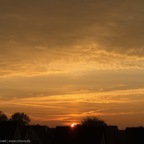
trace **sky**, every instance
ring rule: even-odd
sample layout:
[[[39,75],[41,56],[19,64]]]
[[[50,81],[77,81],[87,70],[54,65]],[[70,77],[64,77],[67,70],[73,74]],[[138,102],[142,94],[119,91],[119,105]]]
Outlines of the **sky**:
[[[79,123],[82,118],[88,116],[96,116],[104,120],[110,125],[118,125],[119,129],[131,126],[144,126],[144,25],[144,17],[143,0],[52,0],[0,0],[0,110],[9,116],[16,112],[24,112],[30,116],[32,125],[37,123],[51,127],[59,125],[69,125],[74,122]]]

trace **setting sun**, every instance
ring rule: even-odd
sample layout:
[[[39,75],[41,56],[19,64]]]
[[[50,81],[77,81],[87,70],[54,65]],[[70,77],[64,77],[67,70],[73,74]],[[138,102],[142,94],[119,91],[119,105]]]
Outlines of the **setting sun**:
[[[77,124],[76,123],[72,123],[71,126],[72,128],[76,126]]]

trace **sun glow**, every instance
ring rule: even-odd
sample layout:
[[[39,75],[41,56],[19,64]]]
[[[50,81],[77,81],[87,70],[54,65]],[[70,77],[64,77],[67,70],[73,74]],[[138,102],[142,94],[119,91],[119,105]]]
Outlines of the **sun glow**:
[[[71,126],[72,128],[76,126],[77,124],[76,123],[72,123]]]

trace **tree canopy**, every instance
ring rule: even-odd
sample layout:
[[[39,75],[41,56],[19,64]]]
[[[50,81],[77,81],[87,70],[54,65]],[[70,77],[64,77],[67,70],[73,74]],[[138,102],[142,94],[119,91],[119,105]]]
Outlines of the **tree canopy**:
[[[83,126],[87,127],[91,127],[102,126],[107,126],[106,122],[94,116],[88,116],[86,117],[85,117],[82,119],[80,124]]]
[[[5,114],[1,111],[0,112],[0,121],[7,121],[8,119],[7,115]]]
[[[24,113],[21,113],[17,112],[13,114],[10,119],[12,121],[18,121],[20,125],[29,125],[30,121],[30,120],[29,116]]]

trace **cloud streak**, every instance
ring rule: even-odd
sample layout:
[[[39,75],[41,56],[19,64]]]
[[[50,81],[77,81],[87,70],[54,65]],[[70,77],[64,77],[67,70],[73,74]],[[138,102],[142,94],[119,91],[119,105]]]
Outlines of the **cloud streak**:
[[[143,113],[143,104],[144,100],[143,97],[144,93],[144,89],[129,89],[131,90],[116,91],[93,93],[84,93],[78,94],[64,95],[58,96],[30,98],[23,98],[19,99],[19,98],[7,101],[8,100],[1,100],[0,104],[1,104],[0,108],[6,110],[7,112],[7,107],[5,106],[9,105],[10,110],[11,108],[11,113],[17,110],[18,109],[22,111],[24,110],[24,111],[30,115],[34,123],[39,120],[48,124],[50,124],[49,121],[54,120],[60,124],[64,124],[71,123],[72,120],[77,120],[77,123],[82,117],[90,115],[94,115],[102,117],[106,119],[110,119],[110,116],[115,116],[119,117],[123,114],[126,118],[130,115],[141,114]],[[111,120],[114,124],[116,122],[111,119]],[[71,105],[71,107],[68,106]],[[18,102],[21,101],[20,103]]]
[[[129,0],[117,2],[113,0],[103,2],[90,0],[89,2],[79,0],[68,3],[68,2],[64,0],[61,2],[57,1],[34,1],[28,2],[26,1],[22,2],[16,0],[15,3],[11,3],[11,1],[7,0],[7,2],[1,1],[1,13],[0,17],[3,21],[0,25],[2,31],[0,35],[2,39],[0,40],[1,44],[0,51],[1,55],[0,60],[0,76],[13,76],[17,75],[22,76],[31,76],[40,75],[57,74],[84,71],[88,70],[123,69],[144,69],[144,60],[143,56],[144,54],[143,47],[144,46],[143,39],[143,25],[144,17],[142,16],[143,10],[142,6],[143,2],[139,0],[136,4],[134,0],[130,2]]]

